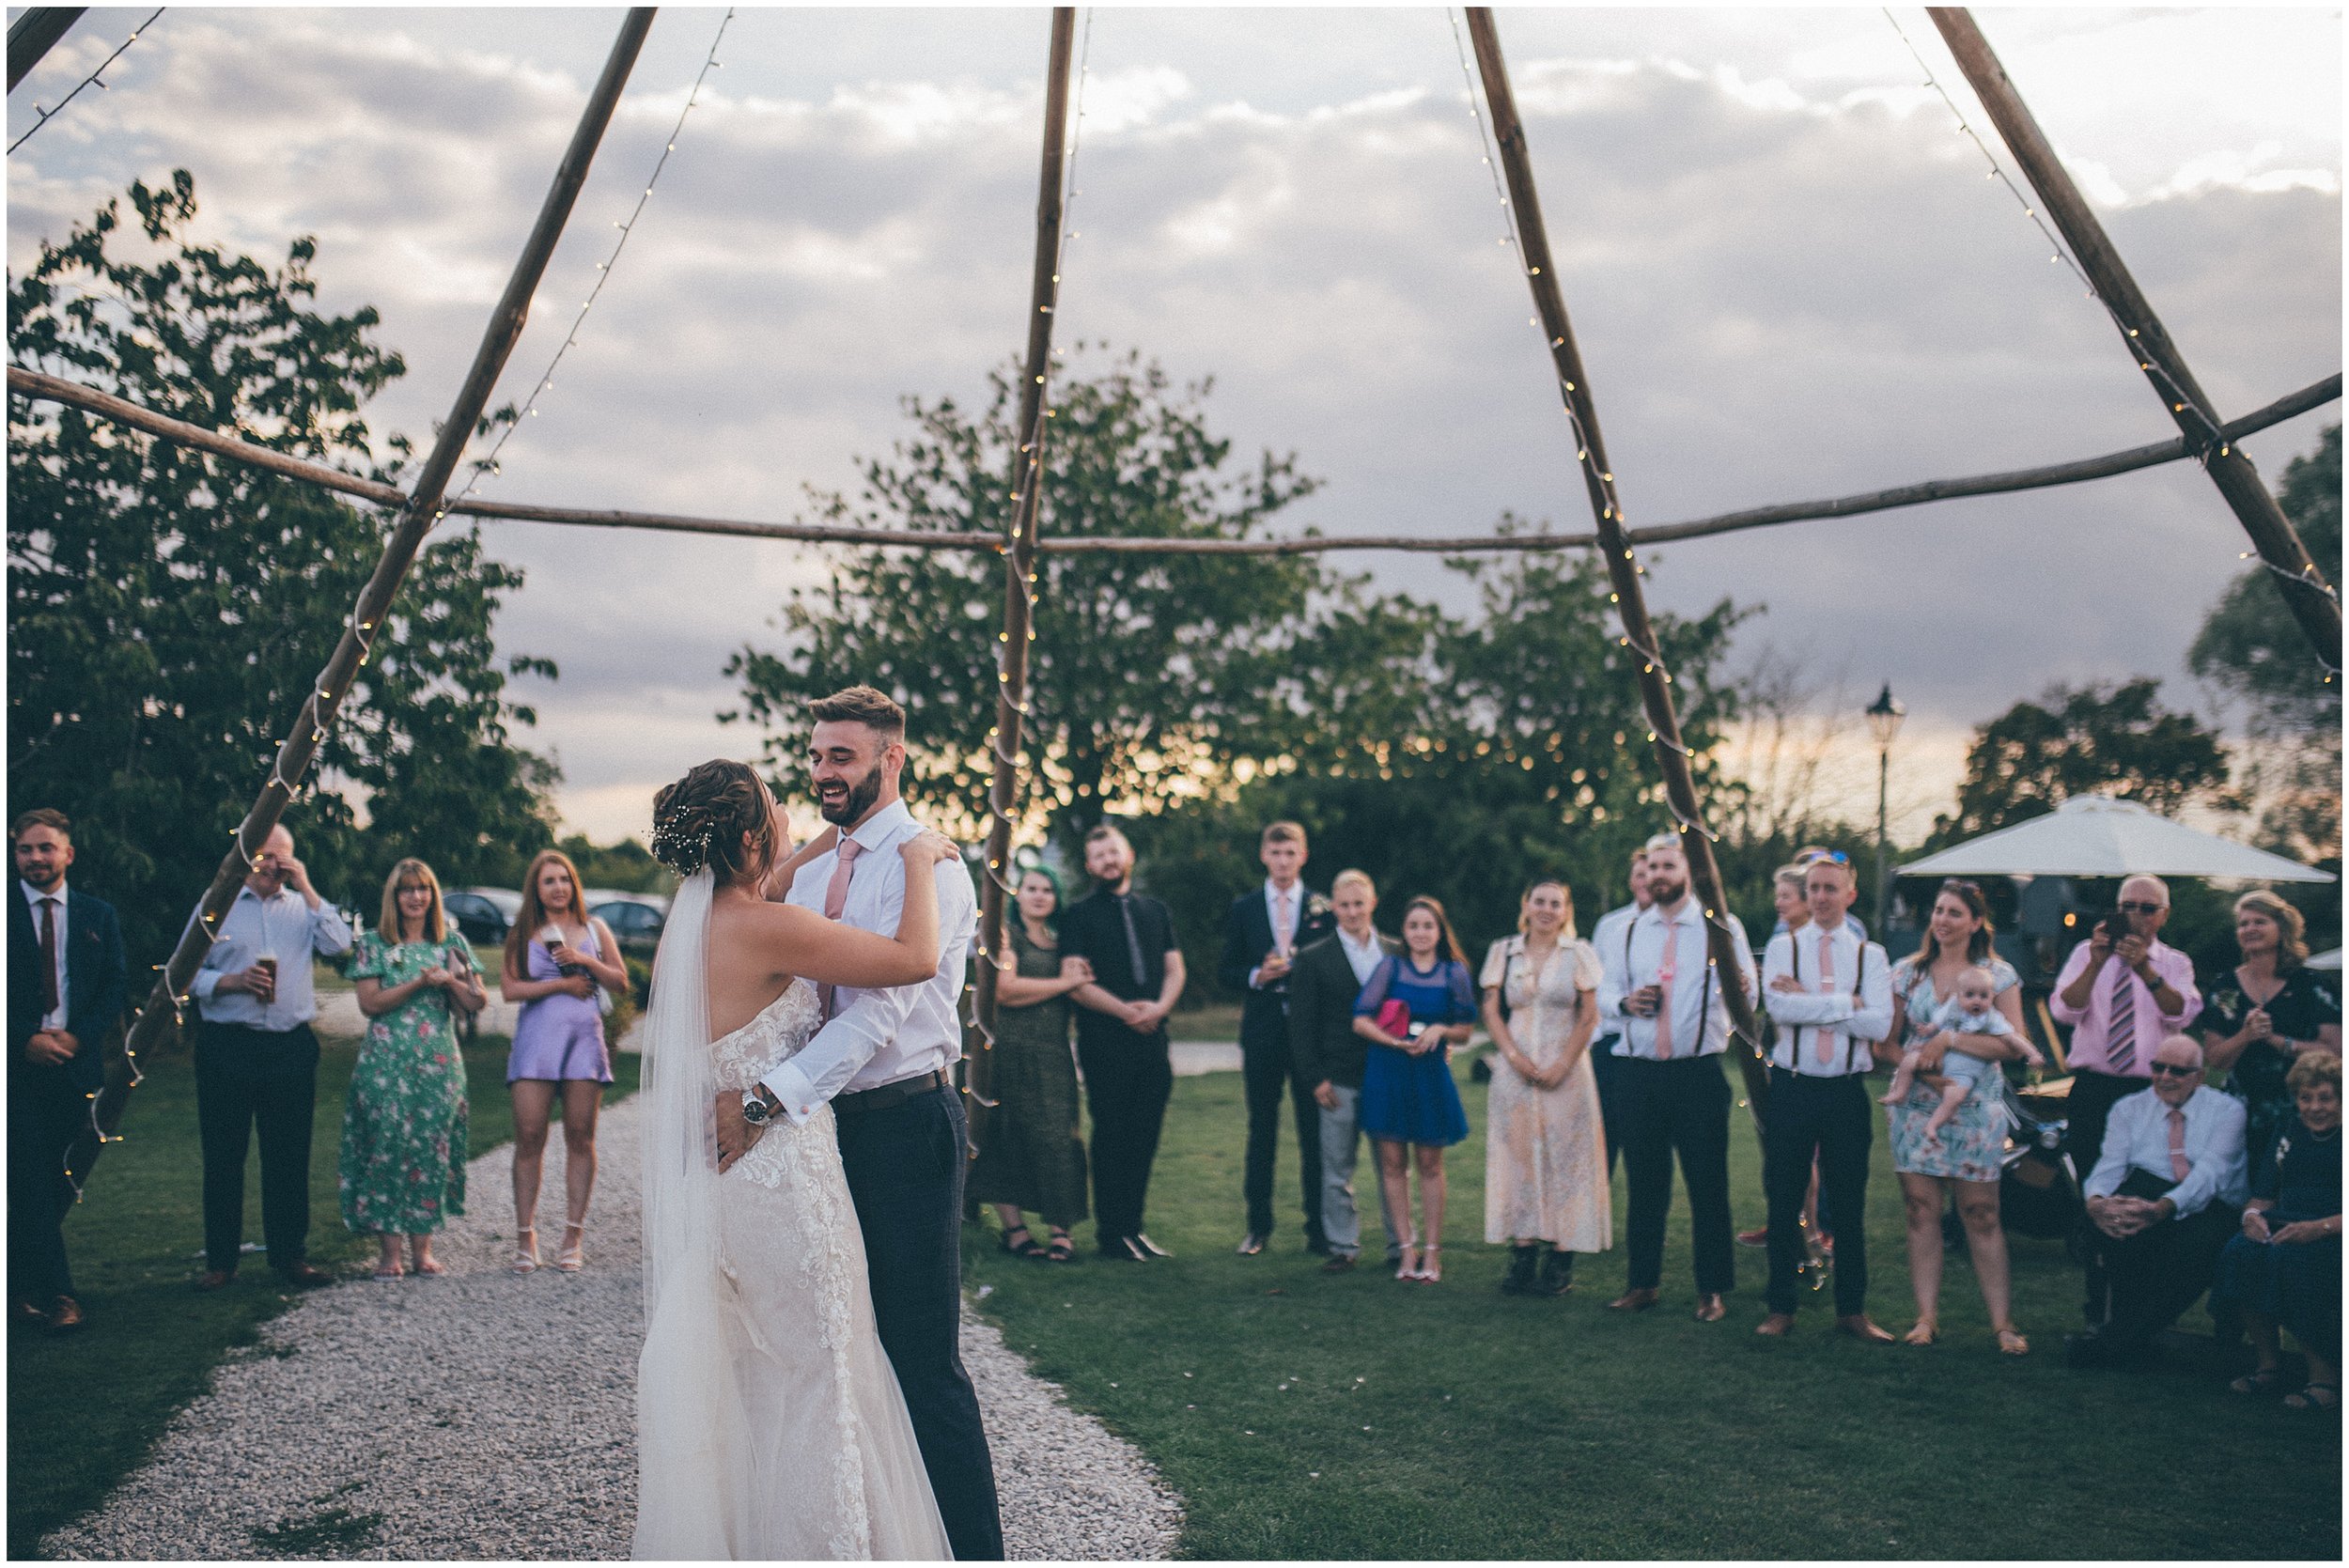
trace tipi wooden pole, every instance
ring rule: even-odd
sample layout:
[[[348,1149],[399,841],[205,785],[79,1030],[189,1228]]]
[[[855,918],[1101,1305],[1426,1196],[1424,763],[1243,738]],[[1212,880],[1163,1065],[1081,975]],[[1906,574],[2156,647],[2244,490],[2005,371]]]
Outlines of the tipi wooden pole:
[[[2339,600],[2246,454],[2224,436],[2214,408],[1967,9],[1928,7],[1928,13],[2121,333],[2125,345],[2248,536],[2258,556],[2277,577],[2284,602],[2325,665],[2327,682],[2339,673],[2343,634]]]
[[[27,8],[8,29],[8,90],[12,92],[24,77],[67,33],[87,8],[38,7]]]
[[[1758,1048],[1761,1035],[1752,1005],[1739,982],[1743,961],[1726,920],[1728,909],[1693,783],[1671,693],[1672,675],[1657,647],[1632,548],[1625,537],[1621,509],[1588,381],[1565,311],[1546,234],[1525,138],[1490,8],[1467,9],[1469,29],[1488,104],[1498,154],[1504,173],[1522,262],[1545,335],[1548,340],[1581,471],[1624,629],[1623,642],[1640,665],[1640,684],[1657,759],[1688,863],[1691,893],[1705,915],[1710,956],[1735,1032],[1728,1051],[1737,1061],[1757,1122],[1766,1114],[1767,1079]]]
[[[967,1058],[966,1087],[981,1110],[988,1106],[998,973],[1011,962],[1003,924],[1011,867],[1011,836],[1019,797],[1019,765],[1028,697],[1027,686],[1037,521],[1046,470],[1043,458],[1046,402],[1064,212],[1063,186],[1075,8],[1055,7],[1050,33],[1031,301],[1011,485],[1014,506],[1004,547],[1005,576],[997,714],[988,742],[993,751],[973,1004],[979,1048]]]
[[[241,884],[300,784],[428,533],[442,516],[443,496],[527,318],[528,308],[651,23],[655,9],[642,7],[628,13],[466,378],[329,662],[314,683],[200,905],[151,994],[127,1032],[124,1061],[111,1063],[107,1086],[94,1100],[91,1126],[68,1154],[67,1166],[78,1190],[137,1079],[136,1056],[162,1041],[166,1025],[187,1007],[195,972]]]

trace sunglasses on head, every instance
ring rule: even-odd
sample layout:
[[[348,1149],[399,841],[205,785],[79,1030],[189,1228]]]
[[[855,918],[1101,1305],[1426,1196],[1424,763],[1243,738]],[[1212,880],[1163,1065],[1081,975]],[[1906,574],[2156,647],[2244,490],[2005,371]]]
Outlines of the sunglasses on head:
[[[2150,1064],[2150,1071],[2155,1075],[2176,1077],[2190,1077],[2202,1072],[2202,1067],[2192,1065],[2182,1065],[2155,1061]]]
[[[2154,914],[2161,911],[2165,907],[2157,902],[2141,901],[2120,901],[2116,907],[2120,912],[2130,914]]]
[[[1813,853],[1805,860],[1805,865],[1825,862],[1847,866],[1851,863],[1848,855],[1840,851],[1826,850]]]

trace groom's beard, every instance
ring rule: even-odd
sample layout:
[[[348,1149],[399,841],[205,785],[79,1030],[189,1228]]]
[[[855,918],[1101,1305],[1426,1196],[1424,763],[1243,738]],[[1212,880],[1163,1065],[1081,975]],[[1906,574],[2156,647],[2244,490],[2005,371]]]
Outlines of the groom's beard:
[[[878,800],[883,782],[877,764],[860,780],[853,783],[839,781],[845,788],[845,794],[829,799],[819,790],[817,799],[820,815],[828,822],[845,828],[859,821]]]

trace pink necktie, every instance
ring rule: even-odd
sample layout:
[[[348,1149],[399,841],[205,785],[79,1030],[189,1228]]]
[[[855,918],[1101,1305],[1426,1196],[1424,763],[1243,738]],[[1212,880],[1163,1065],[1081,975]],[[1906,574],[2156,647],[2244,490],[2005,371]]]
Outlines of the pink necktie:
[[[835,921],[841,920],[852,871],[852,863],[863,851],[863,846],[852,838],[843,837],[838,847],[835,868],[826,889],[823,910],[826,919]],[[818,984],[820,1016],[827,1021],[833,1016],[834,986],[830,984]]]
[[[1817,943],[1819,959],[1820,995],[1833,995],[1835,988],[1832,956],[1832,933],[1821,930]],[[1812,1030],[1816,1042],[1817,1062],[1823,1066],[1831,1061],[1831,1041],[1828,1030],[1821,1028]]]
[[[2130,1075],[2135,1065],[2134,1036],[2134,974],[2126,966],[2116,962],[2113,966],[2114,977],[2107,1034],[2107,1066],[2115,1075]]]
[[[1672,1003],[1676,967],[1677,929],[1668,924],[1665,928],[1665,945],[1657,974],[1659,1000],[1656,1021],[1656,1056],[1658,1061],[1670,1060],[1672,1054]]]
[[[2191,1168],[2185,1152],[2186,1116],[2182,1110],[2172,1109],[2168,1112],[2169,1126],[2169,1149],[2173,1180],[2184,1181],[2189,1175]]]
[[[1274,922],[1275,950],[1284,955],[1288,953],[1294,937],[1295,924],[1289,893],[1276,892],[1274,898],[1276,912]]]

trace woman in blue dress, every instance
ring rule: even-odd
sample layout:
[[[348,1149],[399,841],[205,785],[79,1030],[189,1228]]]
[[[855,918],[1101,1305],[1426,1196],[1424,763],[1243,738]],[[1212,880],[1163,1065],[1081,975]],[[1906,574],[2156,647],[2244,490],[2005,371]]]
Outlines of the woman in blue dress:
[[[1354,1029],[1370,1043],[1360,1100],[1359,1126],[1375,1142],[1387,1211],[1408,1229],[1408,1166],[1417,1163],[1423,1222],[1419,1234],[1402,1240],[1397,1280],[1434,1282],[1440,1279],[1440,1236],[1445,1199],[1444,1148],[1468,1138],[1469,1125],[1449,1064],[1449,1047],[1468,1041],[1477,1012],[1475,992],[1465,956],[1439,901],[1424,895],[1408,901],[1403,918],[1404,955],[1389,955],[1373,970],[1356,1003]]]

